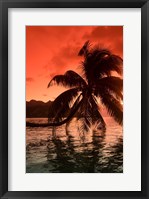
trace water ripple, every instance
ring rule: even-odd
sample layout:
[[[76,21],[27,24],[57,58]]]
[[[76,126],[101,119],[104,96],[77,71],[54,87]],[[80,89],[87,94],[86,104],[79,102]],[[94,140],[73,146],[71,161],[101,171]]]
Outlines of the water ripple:
[[[55,134],[52,128],[36,128],[26,127],[26,172],[29,173],[73,173],[97,173],[95,172],[104,173],[123,173],[123,142],[122,127],[113,122],[110,118],[107,118],[109,124],[106,132],[93,132],[91,131],[86,134],[80,134],[77,127],[75,123],[66,131],[65,125],[61,127],[56,128]],[[46,119],[28,119],[29,121],[44,122]]]

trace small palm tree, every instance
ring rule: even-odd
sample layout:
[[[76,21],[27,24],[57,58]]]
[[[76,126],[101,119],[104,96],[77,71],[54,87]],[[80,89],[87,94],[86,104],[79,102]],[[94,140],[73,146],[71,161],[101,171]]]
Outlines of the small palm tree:
[[[101,114],[100,109],[100,105],[103,104],[106,108],[110,116],[112,116],[115,120],[117,122],[122,126],[123,115],[123,111],[121,102],[123,98],[122,90],[123,84],[123,80],[119,77],[113,75],[116,73],[121,76],[122,74],[122,66],[123,60],[118,56],[112,54],[109,50],[97,47],[96,46],[92,48],[88,40],[81,49],[78,55],[83,57],[84,59],[81,64],[82,76],[75,72],[71,70],[67,71],[64,75],[57,75],[49,82],[48,87],[52,86],[54,84],[61,85],[70,89],[68,89],[57,97],[50,108],[49,115],[53,114],[52,118],[53,119],[49,118],[49,125],[57,126],[69,122],[75,115],[79,121],[80,120],[82,124],[81,128],[84,130],[88,130],[93,125],[101,129],[105,130],[106,126],[105,122]]]

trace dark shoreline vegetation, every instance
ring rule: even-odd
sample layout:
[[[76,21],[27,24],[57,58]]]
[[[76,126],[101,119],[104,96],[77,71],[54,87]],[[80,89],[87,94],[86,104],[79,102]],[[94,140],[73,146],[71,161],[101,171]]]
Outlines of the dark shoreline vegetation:
[[[81,74],[75,73],[77,72],[71,70],[67,71],[64,75],[57,75],[52,78],[48,85],[50,87],[55,84],[63,86],[69,89],[59,95],[52,103],[52,105],[50,101],[48,102],[49,108],[46,108],[45,104],[41,103],[42,110],[47,114],[48,112],[48,122],[43,124],[37,123],[26,122],[26,126],[35,127],[61,126],[62,125],[70,122],[73,117],[77,117],[77,118],[82,124],[81,131],[88,131],[92,126],[96,126],[96,129],[101,129],[106,130],[106,124],[100,110],[99,103],[106,107],[108,113],[118,124],[123,125],[123,108],[121,103],[123,99],[123,79],[121,78],[123,69],[122,66],[123,62],[122,58],[117,55],[112,54],[110,50],[96,46],[92,47],[92,46],[88,40],[80,50],[78,55],[84,58],[80,65],[82,72]],[[28,116],[28,110],[27,113]]]

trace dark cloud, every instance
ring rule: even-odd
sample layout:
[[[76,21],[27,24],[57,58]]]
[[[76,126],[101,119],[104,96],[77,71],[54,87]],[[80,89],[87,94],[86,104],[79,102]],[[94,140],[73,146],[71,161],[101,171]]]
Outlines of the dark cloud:
[[[102,42],[102,38],[103,39],[106,40],[104,39],[110,40],[115,39],[120,37],[121,39],[123,31],[123,30],[122,26],[106,26],[102,28],[99,26],[100,27],[96,27],[90,32],[92,33],[88,33],[83,36],[83,39],[97,39]]]
[[[26,82],[33,82],[35,80],[33,78],[29,77],[27,79],[26,77]]]
[[[98,44],[108,48],[121,56],[122,56],[123,48],[123,27],[121,26],[104,26],[102,29],[100,25],[99,27],[95,27],[91,32],[92,33],[87,33],[83,35],[82,39],[85,40],[90,40],[92,44],[92,41],[98,41]]]

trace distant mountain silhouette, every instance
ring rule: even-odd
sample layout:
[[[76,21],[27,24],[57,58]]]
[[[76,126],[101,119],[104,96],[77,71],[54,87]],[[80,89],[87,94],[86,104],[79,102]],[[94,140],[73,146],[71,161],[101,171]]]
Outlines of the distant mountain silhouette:
[[[51,107],[53,103],[54,102],[49,100],[48,102],[47,102],[32,100],[28,101],[26,103],[26,117],[29,118],[46,118],[50,117],[49,113],[50,105]],[[101,112],[102,112],[103,116],[108,116],[107,112],[104,108]],[[78,115],[77,113],[76,116]],[[51,116],[52,118],[52,115]]]
[[[26,117],[29,118],[48,118],[49,109],[52,104],[52,101],[49,101],[45,103],[46,102],[40,101],[32,100],[28,102],[27,100],[26,105]]]

